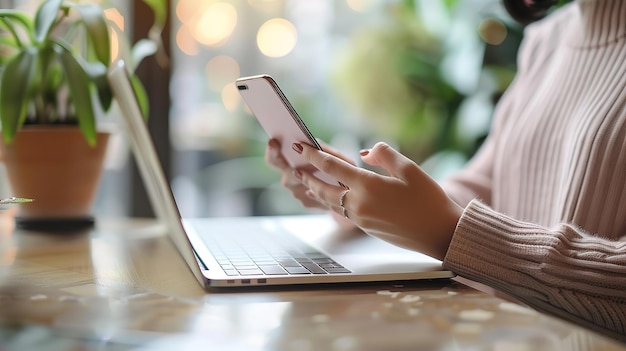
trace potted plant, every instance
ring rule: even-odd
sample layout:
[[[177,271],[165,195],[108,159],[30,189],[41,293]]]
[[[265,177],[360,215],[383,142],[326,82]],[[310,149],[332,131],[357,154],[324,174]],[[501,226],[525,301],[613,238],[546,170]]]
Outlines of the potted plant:
[[[106,19],[103,7],[94,3],[76,3],[65,0],[44,0],[32,16],[16,10],[0,9],[0,120],[2,128],[0,156],[6,167],[13,195],[35,199],[19,208],[18,225],[74,227],[92,224],[91,208],[98,188],[109,132],[98,128],[96,115],[109,111],[113,100],[106,74],[112,60],[110,32],[115,27]],[[134,64],[156,51],[156,44],[143,40],[133,47]],[[132,74],[135,91],[147,116],[147,97],[139,80]],[[156,10],[165,6],[157,1],[145,1]],[[121,31],[118,39],[124,40]]]

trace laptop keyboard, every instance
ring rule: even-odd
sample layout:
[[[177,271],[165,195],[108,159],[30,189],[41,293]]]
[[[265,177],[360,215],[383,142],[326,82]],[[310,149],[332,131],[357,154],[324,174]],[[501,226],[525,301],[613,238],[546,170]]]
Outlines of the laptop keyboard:
[[[350,271],[323,253],[313,248],[296,238],[291,236],[255,230],[252,234],[235,234],[207,236],[203,236],[203,240],[226,274],[230,276],[265,275],[293,275],[350,273]]]

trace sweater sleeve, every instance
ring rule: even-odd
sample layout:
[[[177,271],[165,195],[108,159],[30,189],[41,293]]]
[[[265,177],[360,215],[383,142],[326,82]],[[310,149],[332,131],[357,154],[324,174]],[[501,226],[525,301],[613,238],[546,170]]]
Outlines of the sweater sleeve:
[[[481,202],[474,200],[466,208],[458,224],[444,261],[444,266],[464,277],[493,287],[511,295],[534,308],[545,311],[590,327],[614,333],[622,338],[626,337],[626,236],[622,236],[621,240],[610,240],[589,234],[575,226],[565,223],[548,228],[516,220],[496,212]]]

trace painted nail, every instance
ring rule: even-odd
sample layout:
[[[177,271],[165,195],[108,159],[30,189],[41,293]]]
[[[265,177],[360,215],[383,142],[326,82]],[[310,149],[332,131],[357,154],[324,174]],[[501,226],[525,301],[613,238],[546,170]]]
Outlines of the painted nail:
[[[361,156],[365,156],[369,154],[370,150],[368,149],[362,149],[364,150],[360,150],[360,152],[359,152]]]
[[[292,149],[299,154],[301,154],[303,150],[303,146],[301,144],[297,143],[293,143],[292,145]]]

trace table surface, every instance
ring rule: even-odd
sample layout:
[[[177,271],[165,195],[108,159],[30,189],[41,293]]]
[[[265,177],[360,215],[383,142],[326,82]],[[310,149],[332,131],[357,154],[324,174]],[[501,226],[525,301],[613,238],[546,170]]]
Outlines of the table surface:
[[[407,283],[390,283],[322,286],[303,288],[263,288],[252,291],[208,292],[201,288],[165,234],[165,228],[152,220],[130,219],[99,220],[93,230],[70,234],[19,231],[15,229],[11,217],[1,216],[0,225],[0,350],[195,350],[201,347],[222,350],[497,350],[626,350],[626,344],[478,290],[454,280]]]

